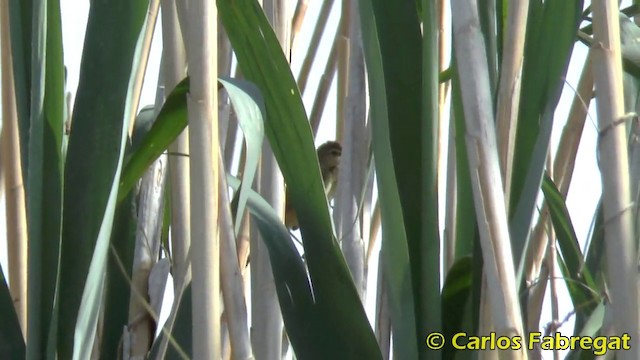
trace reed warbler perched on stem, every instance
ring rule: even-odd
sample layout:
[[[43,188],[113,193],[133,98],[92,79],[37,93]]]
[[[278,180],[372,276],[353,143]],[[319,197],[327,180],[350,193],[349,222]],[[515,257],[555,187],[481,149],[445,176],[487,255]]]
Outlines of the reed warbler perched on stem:
[[[329,201],[333,200],[337,187],[338,174],[342,148],[339,142],[329,141],[321,145],[317,150],[317,154],[319,162],[326,195]],[[285,213],[285,223],[286,227],[295,230],[297,230],[299,226],[297,216],[295,210],[292,205],[287,194]]]

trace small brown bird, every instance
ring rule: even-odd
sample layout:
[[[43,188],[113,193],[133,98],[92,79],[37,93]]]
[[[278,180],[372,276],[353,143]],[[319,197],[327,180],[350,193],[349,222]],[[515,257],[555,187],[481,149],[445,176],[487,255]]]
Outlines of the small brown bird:
[[[321,145],[317,150],[317,154],[319,162],[326,195],[330,202],[334,197],[337,187],[338,174],[342,149],[340,143],[333,141],[328,141]],[[297,216],[295,210],[292,205],[287,194],[285,214],[285,224],[289,229],[297,230],[299,226]]]

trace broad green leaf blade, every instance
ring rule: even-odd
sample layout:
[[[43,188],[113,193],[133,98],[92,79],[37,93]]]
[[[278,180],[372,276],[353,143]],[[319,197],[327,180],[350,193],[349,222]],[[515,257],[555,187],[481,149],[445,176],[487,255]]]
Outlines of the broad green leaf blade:
[[[123,328],[128,324],[129,314],[129,307],[132,273],[132,267],[134,255],[137,220],[136,207],[134,202],[136,197],[132,191],[123,200],[117,204],[111,237],[111,244],[108,257],[104,293],[104,313],[110,315],[103,318],[101,342],[101,358],[106,359],[118,358],[120,344],[123,334]],[[138,113],[135,121],[131,144],[126,151],[125,158],[137,150],[152,126],[155,118],[155,106],[147,106]]]
[[[382,72],[371,76],[379,81],[384,78],[387,117],[373,120],[387,121],[391,150],[405,228],[413,288],[413,305],[415,314],[416,332],[413,336],[405,339],[407,343],[399,346],[406,347],[413,341],[412,347],[416,347],[421,358],[438,358],[440,353],[431,351],[423,343],[425,333],[440,331],[440,260],[437,177],[438,121],[438,27],[436,3],[432,1],[422,1],[421,15],[424,36],[421,37],[420,23],[415,7],[408,6],[408,1],[396,1],[372,0],[370,4],[373,17],[366,20],[374,22],[382,65]],[[380,138],[374,135],[374,151],[378,150],[375,143]],[[375,152],[377,162],[378,152]]]
[[[20,360],[25,359],[26,349],[20,326],[9,289],[4,274],[3,270],[0,266],[0,319],[2,319],[2,323],[0,326],[0,358],[10,360]]]
[[[43,217],[42,228],[43,232],[42,281],[42,311],[47,312],[54,304],[54,298],[57,294],[58,276],[62,221],[62,211],[64,155],[63,135],[65,127],[65,104],[64,90],[65,84],[64,71],[61,14],[59,0],[47,0],[47,37],[45,95],[44,99],[45,121],[43,145]],[[56,342],[57,318],[57,304],[51,314],[47,314],[43,317],[42,330],[48,332],[47,353],[50,358],[53,354]],[[43,322],[52,316],[48,323]]]
[[[187,77],[176,86],[167,98],[155,121],[148,131],[141,138],[134,137],[131,156],[127,161],[120,184],[119,201],[123,199],[131,190],[150,164],[161,155],[184,129],[187,125],[187,115],[186,98],[189,87],[189,81]],[[265,116],[264,103],[258,89],[252,84],[246,81],[228,78],[220,78],[220,83],[225,86],[235,110],[247,143],[247,155],[243,175],[243,189],[240,193],[239,213],[243,213],[246,202],[245,189],[251,185],[257,169],[264,133],[264,120]],[[236,222],[236,232],[238,231],[240,222]]]
[[[20,143],[21,157],[23,169],[23,181],[28,184],[29,150],[29,144],[31,81],[31,75],[33,18],[33,11],[34,3],[41,1],[31,0],[9,0],[9,19],[14,78],[14,84],[16,96],[16,103],[18,118],[18,123],[20,134]]]
[[[543,193],[547,203],[555,232],[558,239],[559,251],[561,253],[563,262],[566,268],[566,284],[574,306],[577,312],[587,316],[592,312],[601,300],[598,287],[593,279],[590,271],[585,265],[581,250],[569,214],[562,196],[551,179],[546,174],[542,186]]]
[[[375,359],[381,357],[378,346],[346,264],[333,233],[312,134],[298,90],[287,62],[276,37],[258,3],[254,0],[218,0],[218,10],[237,57],[242,73],[259,87],[265,99],[267,114],[265,122],[265,131],[273,151],[282,171],[294,207],[298,217],[315,300],[322,310],[322,317],[326,324],[341,324],[330,329],[338,341],[332,345],[331,350],[341,354],[341,358],[360,358]],[[320,327],[315,331],[324,331]]]
[[[271,206],[258,194],[248,188],[247,195],[247,206],[257,224],[268,250],[284,321],[289,330],[288,334],[297,356],[301,358],[332,358],[341,354],[334,353],[330,346],[324,347],[319,343],[328,344],[337,340],[334,333],[330,331],[320,332],[318,328],[324,326],[327,330],[329,324],[324,325],[318,323],[318,308],[314,303],[310,283],[300,256],[292,241],[288,232]],[[185,338],[183,333],[190,332],[190,323],[185,320],[191,316],[190,302],[186,303],[185,299],[191,296],[190,284],[186,289],[180,304],[177,317],[170,336],[174,336],[177,343],[187,346],[182,348],[190,353],[190,338]],[[241,181],[231,176],[227,176],[228,185],[237,192],[241,187]],[[170,358],[179,358],[180,351],[176,350],[175,344],[170,344],[167,354]]]
[[[292,241],[289,233],[269,203],[252,190],[248,188],[247,193],[248,206],[253,218],[256,222],[262,238],[268,250],[278,297],[287,332],[297,356],[302,359],[317,357],[326,358],[333,358],[340,355],[331,348],[325,348],[322,344],[327,345],[341,340],[336,338],[336,333],[329,331],[330,325],[322,316],[321,308],[314,301],[310,283],[300,256]],[[228,176],[228,184],[237,191],[241,187],[238,179]],[[320,329],[328,330],[324,334]]]
[[[398,188],[391,149],[389,134],[389,117],[382,55],[371,1],[365,0],[360,2],[360,10],[364,50],[368,73],[370,100],[370,115],[372,123],[374,156],[381,209],[382,231],[383,270],[387,280],[394,338],[394,354],[400,359],[418,359],[418,349],[416,345],[417,321],[415,310],[413,280],[411,276],[412,269],[409,257],[409,248]]]
[[[543,173],[553,120],[553,114],[558,103],[579,25],[583,6],[583,0],[550,0],[543,2],[537,1],[531,2],[527,28],[519,111],[514,152],[512,180],[509,209],[512,246],[516,268],[522,256],[533,215]]]
[[[371,117],[373,121],[388,121],[388,132],[384,133],[389,137],[394,169],[405,228],[413,288],[413,302],[416,326],[416,334],[400,347],[408,346],[412,339],[422,358],[427,355],[431,358],[437,357],[438,353],[432,352],[422,343],[425,332],[440,331],[440,274],[440,257],[437,194],[438,85],[437,81],[438,57],[436,4],[432,1],[422,2],[422,14],[425,36],[421,38],[419,21],[415,8],[407,6],[407,1],[372,0],[371,4],[373,18],[366,20],[375,22],[375,26],[382,64],[382,72],[369,76],[379,82],[384,77],[387,117]],[[379,133],[372,138],[377,163],[380,148],[375,147],[380,138]]]
[[[512,252],[514,257],[514,264],[516,267],[516,278],[519,284],[523,284],[522,280],[524,275],[525,257],[527,253],[526,248],[528,243],[533,213],[538,196],[543,172],[548,153],[550,137],[553,125],[553,116],[555,109],[549,106],[541,116],[539,132],[538,137],[534,145],[529,171],[530,174],[537,174],[527,177],[524,181],[524,191],[509,223],[512,240],[514,247]]]
[[[135,47],[149,6],[147,1],[114,0],[109,2],[93,2],[90,10],[73,118],[72,133],[69,140],[65,172],[64,212],[59,295],[58,357],[62,359],[77,358],[90,349],[92,343],[106,263],[106,259],[128,126],[126,117],[128,102],[129,83],[133,68]]]
[[[228,94],[232,104],[237,114],[237,118],[245,138],[246,148],[246,154],[244,168],[242,172],[242,185],[239,192],[237,212],[235,216],[236,221],[234,230],[236,237],[240,230],[241,222],[240,220],[247,202],[248,192],[252,185],[259,164],[262,145],[264,137],[264,120],[266,117],[266,112],[263,99],[259,89],[253,84],[246,81],[227,78],[220,78],[219,80],[224,86]]]
[[[62,141],[64,106],[64,70],[63,65],[61,24],[59,2],[55,0],[34,2],[34,12],[33,47],[30,51],[31,55],[31,74],[30,123],[28,149],[27,208],[29,238],[28,243],[28,326],[27,357],[31,359],[54,358],[55,330],[55,317],[54,300],[56,293],[61,226],[62,180],[63,159],[62,154]]]
[[[73,359],[77,360],[90,358],[93,348],[100,309],[105,290],[103,285],[106,279],[106,272],[107,260],[114,217],[117,193],[117,183],[114,182],[109,196],[104,218],[100,227],[94,251],[88,271],[86,283],[82,292],[81,300],[77,315],[77,319],[74,332]],[[120,169],[118,169],[116,178],[119,176]]]
[[[117,205],[114,221],[110,247],[106,272],[104,313],[109,315],[103,317],[103,323],[101,341],[101,359],[117,359],[119,344],[122,338],[124,328],[128,322],[128,316],[132,273],[131,275],[134,254],[136,229],[135,207],[133,203],[134,196],[131,192],[128,197]]]
[[[412,263],[419,271],[412,275],[417,286],[416,301],[418,350],[422,359],[431,359],[440,358],[441,353],[432,351],[422,343],[425,332],[440,332],[442,328],[441,320],[440,281],[441,260],[438,191],[439,107],[439,47],[438,36],[439,26],[437,1],[423,0],[422,73],[422,95],[412,94],[412,101],[422,105],[422,114],[418,121],[403,124],[395,120],[390,124],[392,133],[396,133],[398,128],[415,126],[422,129],[419,135],[421,147],[421,156],[404,165],[406,170],[414,166],[421,170],[421,179],[414,191],[421,194],[420,213],[414,221],[420,232],[419,241],[414,241],[409,236],[410,246],[420,249],[415,253],[410,253]],[[412,18],[410,13],[405,15],[405,11],[395,13],[396,19]],[[391,47],[386,56],[397,56],[396,52]],[[420,30],[411,29],[416,25],[410,25],[408,31],[417,31],[418,39]],[[406,71],[405,77],[416,76],[410,71]],[[408,147],[407,151],[414,151],[412,147],[406,146],[406,140],[403,147]],[[407,38],[401,33],[397,33],[400,39]],[[406,67],[399,63],[394,66]],[[399,137],[395,143],[401,144]],[[401,155],[398,160],[406,160]],[[407,174],[403,177],[413,178]],[[403,188],[403,182],[398,184]],[[402,9],[402,5],[396,7]]]
[[[140,142],[135,151],[133,151],[124,169],[120,182],[120,188],[118,194],[118,201],[122,201],[142,176],[150,164],[158,158],[169,146],[187,125],[187,117],[186,98],[189,87],[189,79],[186,78],[176,85],[176,86],[168,96],[151,128]]]

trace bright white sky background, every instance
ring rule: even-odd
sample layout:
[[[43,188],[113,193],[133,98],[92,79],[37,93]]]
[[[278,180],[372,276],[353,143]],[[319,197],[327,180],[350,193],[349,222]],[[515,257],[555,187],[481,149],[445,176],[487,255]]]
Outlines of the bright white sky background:
[[[600,175],[595,162],[596,154],[596,119],[595,108],[592,102],[580,145],[572,183],[568,194],[567,203],[577,234],[583,247],[591,228],[592,218],[601,190]],[[74,94],[78,83],[78,75],[85,29],[89,7],[89,1],[61,0],[64,49],[64,58],[68,71],[68,90]],[[571,104],[573,93],[578,81],[587,50],[584,45],[577,43],[574,50],[567,80],[571,87],[565,86],[556,115],[556,120],[552,136],[552,149],[554,153]],[[155,103],[155,86],[159,67],[161,47],[161,27],[159,18],[148,67],[140,105],[140,108]],[[324,68],[324,60],[328,55],[333,37],[333,32],[323,38],[320,47],[318,64],[314,65],[304,99],[308,113],[311,108],[315,89]],[[0,206],[0,262],[6,274],[7,269],[4,194]],[[560,319],[568,314],[572,307],[562,281],[557,282],[560,295]],[[374,275],[368,282],[367,311],[369,316],[373,316],[375,307],[374,303],[376,280]],[[335,127],[321,126],[316,143],[320,144],[334,138]],[[306,22],[303,27],[297,48],[307,48],[313,24]],[[333,118],[336,106],[334,80],[324,116]],[[340,17],[340,2],[337,1],[329,19],[329,27],[335,27]],[[299,72],[303,54],[299,50],[291,60],[294,74]],[[315,17],[323,1],[310,1],[307,15]],[[547,300],[541,324],[546,324],[550,318],[550,306]],[[573,318],[559,330],[570,335],[573,325]],[[445,186],[441,186],[441,199],[440,204],[444,204],[444,192]],[[622,1],[621,9],[631,4],[631,0]],[[377,265],[373,263],[370,274],[375,274]],[[291,12],[295,6],[295,0],[292,0]],[[450,25],[450,16],[446,20]]]

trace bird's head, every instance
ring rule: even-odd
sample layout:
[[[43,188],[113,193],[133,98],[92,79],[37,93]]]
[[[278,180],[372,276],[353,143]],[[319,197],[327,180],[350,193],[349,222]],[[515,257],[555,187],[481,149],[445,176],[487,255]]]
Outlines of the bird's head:
[[[342,148],[339,142],[333,141],[328,141],[321,145],[317,150],[318,157],[324,180],[325,174],[327,175],[331,174],[332,175],[336,174],[340,164]]]

